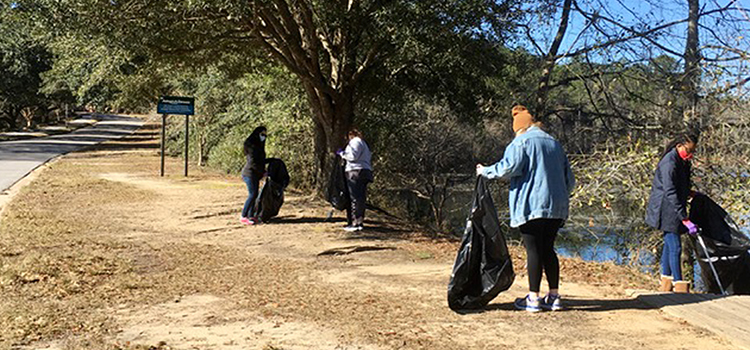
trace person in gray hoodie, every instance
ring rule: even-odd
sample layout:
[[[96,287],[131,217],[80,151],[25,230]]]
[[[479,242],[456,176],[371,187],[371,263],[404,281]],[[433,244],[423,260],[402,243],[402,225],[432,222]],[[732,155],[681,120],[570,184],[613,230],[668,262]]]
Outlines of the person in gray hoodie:
[[[348,143],[345,149],[340,150],[336,153],[343,158],[346,162],[345,170],[348,190],[351,200],[351,208],[347,208],[347,212],[348,222],[352,223],[343,229],[348,232],[358,231],[362,230],[365,216],[366,202],[366,192],[368,183],[372,182],[373,178],[371,162],[371,152],[363,137],[362,133],[358,129],[354,128],[348,132]]]

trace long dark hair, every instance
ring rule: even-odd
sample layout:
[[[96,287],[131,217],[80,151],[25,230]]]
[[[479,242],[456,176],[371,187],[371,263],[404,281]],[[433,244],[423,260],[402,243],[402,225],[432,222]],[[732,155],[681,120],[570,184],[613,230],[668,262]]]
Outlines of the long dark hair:
[[[248,136],[244,142],[243,147],[244,155],[249,155],[254,147],[261,147],[263,144],[260,138],[260,134],[266,131],[266,128],[263,126],[259,126],[254,129],[250,136]]]
[[[699,140],[700,136],[700,132],[696,130],[697,131],[690,131],[681,133],[676,136],[673,140],[668,143],[662,153],[661,158],[665,156],[673,149],[678,145],[693,142],[691,143],[697,144]]]

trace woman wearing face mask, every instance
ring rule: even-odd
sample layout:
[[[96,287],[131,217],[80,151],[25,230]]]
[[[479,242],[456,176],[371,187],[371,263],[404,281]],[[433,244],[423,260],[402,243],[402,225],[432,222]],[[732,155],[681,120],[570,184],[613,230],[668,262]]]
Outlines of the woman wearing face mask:
[[[532,312],[544,310],[558,311],[564,309],[559,292],[559,263],[554,247],[554,243],[559,229],[568,217],[569,209],[569,197],[575,186],[575,180],[566,155],[561,145],[551,136],[541,129],[540,125],[524,106],[519,105],[512,108],[513,128],[516,136],[506,148],[502,159],[496,164],[485,167],[478,163],[476,167],[477,175],[491,179],[502,178],[510,180],[509,202],[511,219],[510,226],[520,230],[527,253],[527,267],[529,283],[529,292],[526,297],[517,299],[515,303],[516,308]],[[547,278],[549,293],[544,297],[539,296],[543,271]]]
[[[248,217],[254,210],[254,206],[259,188],[259,182],[265,173],[266,155],[265,150],[266,128],[262,126],[258,126],[244,142],[243,149],[246,160],[246,163],[242,170],[242,178],[246,185],[248,190],[248,197],[242,209],[240,222],[246,225],[252,225],[260,223],[259,219],[252,217]]]
[[[371,161],[371,152],[368,146],[363,139],[362,133],[358,129],[354,128],[348,132],[348,143],[346,148],[337,152],[346,162],[345,170],[348,189],[351,201],[351,207],[347,209],[347,220],[348,224],[343,230],[350,232],[362,230],[365,216],[366,200],[366,190],[368,183],[373,181]]]
[[[661,281],[659,290],[667,292],[673,290],[678,293],[687,293],[689,289],[688,283],[682,280],[680,254],[681,256],[681,245],[680,234],[686,232],[695,235],[699,228],[688,219],[687,201],[694,193],[691,189],[691,165],[690,161],[696,148],[699,137],[698,133],[686,134],[679,136],[666,147],[656,168],[646,214],[646,223],[651,226],[663,232],[664,245],[661,260]]]

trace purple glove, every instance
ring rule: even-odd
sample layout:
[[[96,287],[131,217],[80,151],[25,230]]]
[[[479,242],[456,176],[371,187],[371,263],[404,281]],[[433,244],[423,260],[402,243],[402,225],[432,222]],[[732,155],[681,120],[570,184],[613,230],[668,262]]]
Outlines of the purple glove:
[[[343,149],[338,149],[335,153],[336,155],[341,156],[343,155],[344,151]]]
[[[689,220],[683,220],[682,222],[684,226],[688,229],[688,233],[692,235],[696,235],[698,232],[698,226],[697,226]]]

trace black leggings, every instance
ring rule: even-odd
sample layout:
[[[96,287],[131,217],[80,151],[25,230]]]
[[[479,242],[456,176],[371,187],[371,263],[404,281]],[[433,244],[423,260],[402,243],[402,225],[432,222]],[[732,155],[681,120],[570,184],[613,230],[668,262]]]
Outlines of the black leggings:
[[[554,247],[554,242],[559,228],[562,226],[563,220],[559,219],[534,219],[520,226],[520,229],[527,253],[527,268],[529,279],[529,288],[530,292],[539,293],[543,270],[545,272],[550,289],[558,289],[559,285],[559,262]]]

